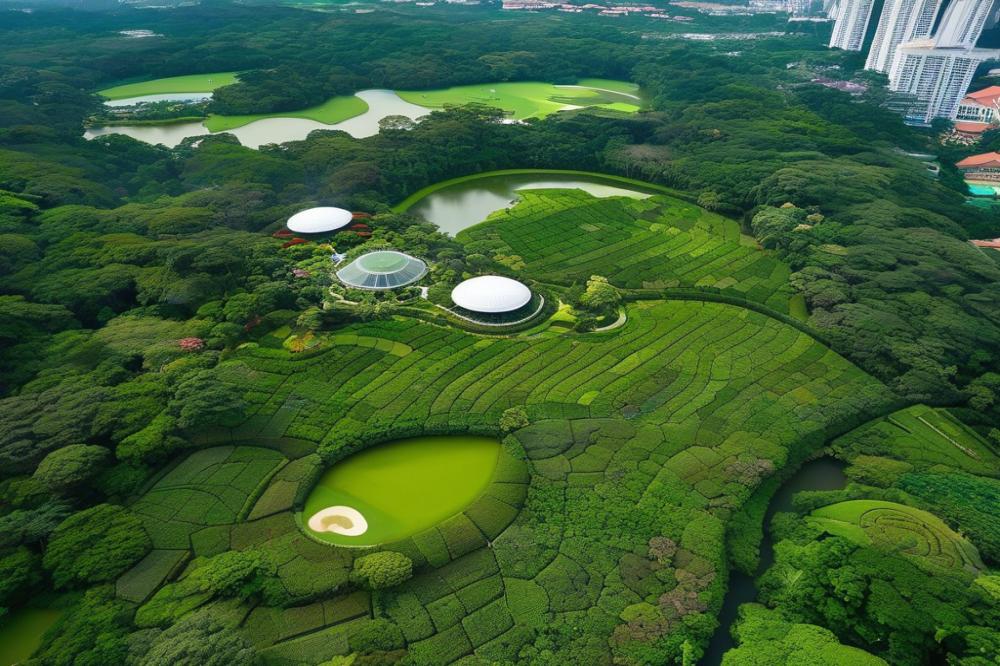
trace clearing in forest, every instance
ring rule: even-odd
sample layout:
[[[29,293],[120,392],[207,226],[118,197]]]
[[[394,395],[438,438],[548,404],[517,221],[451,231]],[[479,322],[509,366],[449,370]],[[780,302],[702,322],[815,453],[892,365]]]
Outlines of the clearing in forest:
[[[599,107],[628,112],[638,111],[642,104],[637,85],[625,82],[600,79],[583,79],[575,85],[562,86],[541,82],[512,82],[476,84],[436,90],[398,91],[399,97],[411,103],[431,108],[478,103],[502,109],[514,119],[541,118],[562,110],[580,107]]]

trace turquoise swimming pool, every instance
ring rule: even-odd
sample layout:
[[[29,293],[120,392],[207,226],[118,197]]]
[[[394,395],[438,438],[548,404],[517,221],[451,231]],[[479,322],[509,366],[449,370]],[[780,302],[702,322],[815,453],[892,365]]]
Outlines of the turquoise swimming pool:
[[[976,184],[968,184],[968,187],[971,194],[975,196],[997,196],[997,192],[998,188],[995,186]]]

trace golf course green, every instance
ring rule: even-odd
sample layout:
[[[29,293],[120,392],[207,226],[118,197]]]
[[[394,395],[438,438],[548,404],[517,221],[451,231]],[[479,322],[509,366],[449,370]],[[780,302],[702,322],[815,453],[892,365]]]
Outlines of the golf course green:
[[[326,124],[332,125],[365,113],[369,108],[367,103],[356,95],[334,97],[321,104],[296,111],[286,111],[270,113],[239,115],[210,115],[205,122],[206,128],[213,133],[238,128],[256,121],[269,118],[299,118],[311,120]]]
[[[302,514],[303,525],[315,538],[338,545],[370,546],[399,540],[433,526],[462,510],[480,495],[490,483],[501,450],[498,440],[486,437],[461,435],[418,437],[387,442],[353,455],[336,464],[323,475],[307,499]],[[367,525],[364,532],[355,536],[329,531],[317,531],[309,527],[310,518],[331,507],[346,507],[360,513]],[[358,526],[356,518],[352,524],[343,523],[346,532]],[[351,510],[340,515],[352,515]]]
[[[237,79],[237,72],[217,72],[215,73],[199,74],[162,78],[120,85],[98,91],[98,94],[107,99],[114,100],[157,94],[210,92],[220,87],[236,83]]]
[[[407,102],[431,108],[440,108],[445,106],[478,103],[500,108],[509,113],[513,119],[541,118],[564,109],[578,107],[600,107],[629,112],[638,111],[642,104],[638,86],[628,82],[600,79],[582,79],[574,85],[557,85],[541,82],[517,82],[476,84],[437,90],[411,91],[397,91],[398,95]]]

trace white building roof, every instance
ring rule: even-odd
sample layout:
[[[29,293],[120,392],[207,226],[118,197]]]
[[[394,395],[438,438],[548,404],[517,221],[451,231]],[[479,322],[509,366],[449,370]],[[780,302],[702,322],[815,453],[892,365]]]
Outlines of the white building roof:
[[[520,282],[506,277],[491,275],[470,278],[456,286],[451,293],[451,297],[455,304],[467,310],[482,313],[502,313],[516,310],[530,302],[532,294],[529,288]]]
[[[341,208],[331,207],[317,207],[298,212],[289,218],[286,225],[289,230],[298,233],[320,233],[332,231],[348,225],[354,217],[351,212]]]

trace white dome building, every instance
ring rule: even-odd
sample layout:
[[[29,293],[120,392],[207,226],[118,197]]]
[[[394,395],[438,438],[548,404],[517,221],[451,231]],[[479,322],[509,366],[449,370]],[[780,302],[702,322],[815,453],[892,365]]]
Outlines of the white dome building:
[[[317,207],[301,211],[291,216],[286,223],[287,228],[296,233],[311,234],[331,232],[346,226],[352,222],[353,214],[347,210],[335,207]]]
[[[529,304],[532,299],[532,291],[519,281],[501,276],[487,275],[468,279],[457,285],[451,292],[451,298],[456,305],[467,311],[486,314],[499,314],[513,312]]]

